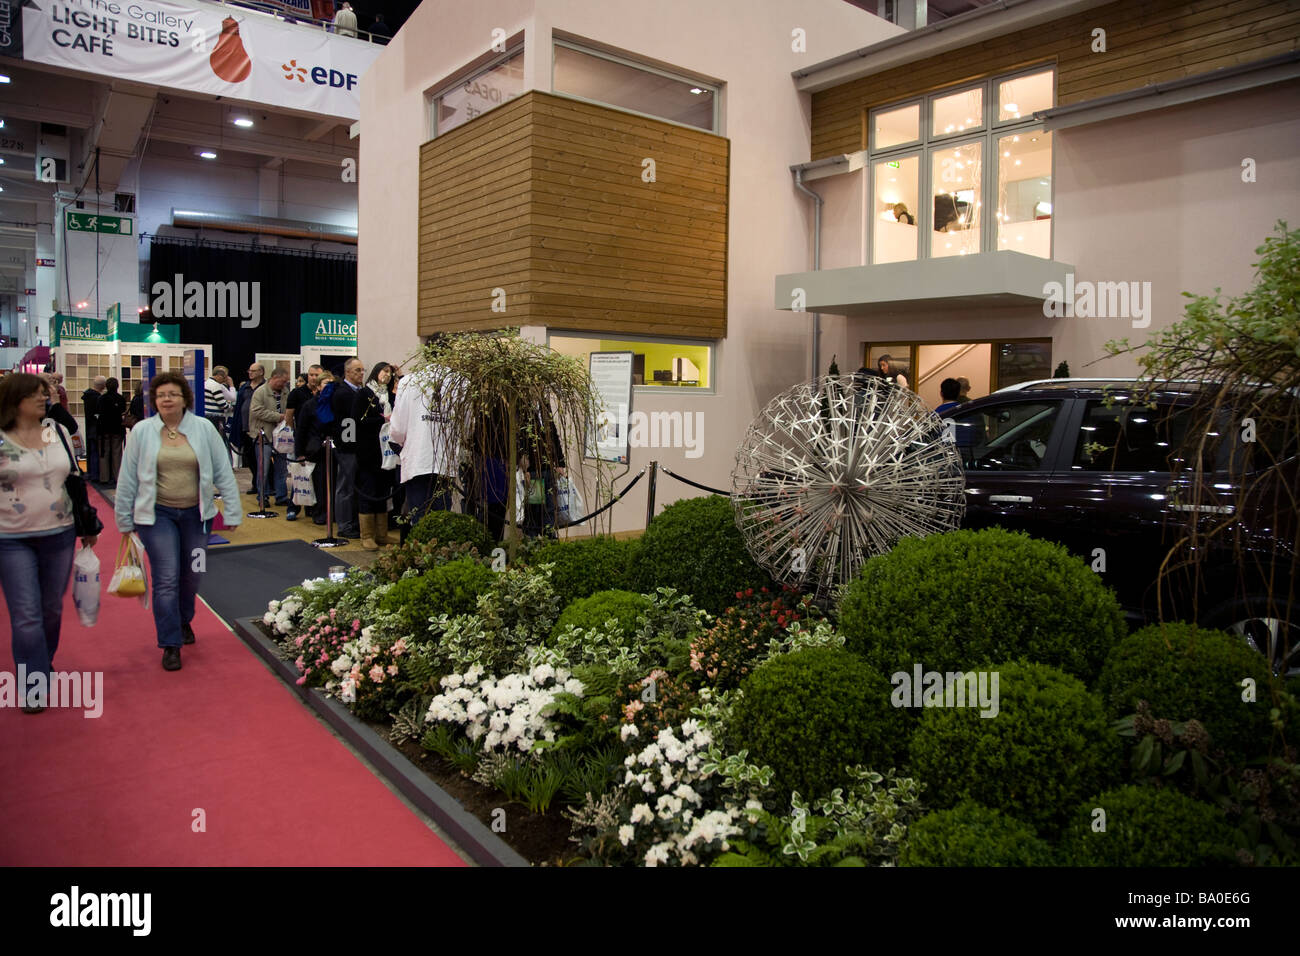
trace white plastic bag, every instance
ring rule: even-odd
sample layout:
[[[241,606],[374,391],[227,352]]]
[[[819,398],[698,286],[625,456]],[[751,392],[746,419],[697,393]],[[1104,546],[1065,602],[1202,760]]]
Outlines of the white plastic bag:
[[[78,551],[74,560],[74,578],[73,597],[81,624],[86,627],[92,627],[97,623],[100,601],[100,561],[91,547],[82,547]]]
[[[292,429],[284,422],[280,422],[274,430],[272,437],[272,448],[275,453],[286,456],[292,456],[294,452],[294,438]]]
[[[556,481],[556,491],[557,515],[561,527],[574,526],[581,526],[584,522],[573,520],[584,517],[585,513],[585,506],[578,487],[568,475]]]
[[[381,453],[381,469],[386,470],[392,470],[397,468],[399,463],[399,454],[392,449],[389,441],[390,437],[390,422],[385,422],[381,427],[379,434],[379,441]]]
[[[316,463],[304,461],[293,461],[288,464],[291,494],[294,505],[303,506],[314,506],[317,502],[312,477]]]

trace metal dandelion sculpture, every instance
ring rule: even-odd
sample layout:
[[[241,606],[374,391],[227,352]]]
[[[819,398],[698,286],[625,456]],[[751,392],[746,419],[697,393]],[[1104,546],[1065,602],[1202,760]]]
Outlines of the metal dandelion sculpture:
[[[901,536],[926,536],[958,527],[964,511],[964,474],[959,453],[940,420],[915,393],[876,377],[828,376],[793,387],[771,400],[755,419],[738,448],[732,479],[732,500],[740,529],[753,558],[778,580],[827,599],[838,584],[849,581],[868,557],[889,551]]]

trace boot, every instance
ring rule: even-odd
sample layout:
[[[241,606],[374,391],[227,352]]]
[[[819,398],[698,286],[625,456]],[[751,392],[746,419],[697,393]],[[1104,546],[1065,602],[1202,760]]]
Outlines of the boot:
[[[388,536],[389,527],[388,529],[389,516],[385,513],[380,513],[372,516],[375,524],[375,533],[374,538],[379,548],[385,548],[389,546],[390,542]]]
[[[375,539],[376,516],[372,514],[360,513],[358,517],[363,548],[368,551],[375,551],[380,548]]]

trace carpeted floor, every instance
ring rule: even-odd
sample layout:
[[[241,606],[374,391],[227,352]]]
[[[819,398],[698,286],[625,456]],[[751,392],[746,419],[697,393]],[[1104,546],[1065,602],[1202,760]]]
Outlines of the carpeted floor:
[[[82,710],[62,709],[31,716],[5,706],[0,713],[0,865],[75,866],[279,866],[462,865],[461,858],[364,767],[201,601],[193,624],[198,643],[184,649],[182,671],[162,671],[151,614],[137,601],[102,595],[99,622],[89,630],[80,624],[68,589],[56,670],[103,672],[101,717],[85,718]],[[106,585],[119,539],[110,520],[96,548]],[[0,671],[14,672],[7,607],[0,601]],[[112,508],[92,494],[103,518]]]
[[[269,600],[281,598],[285,590],[308,579],[327,576],[331,567],[348,564],[336,552],[316,548],[304,541],[286,541],[275,543],[213,547],[207,550],[207,572],[200,587],[200,596],[220,617],[231,623],[240,618],[264,614]]]

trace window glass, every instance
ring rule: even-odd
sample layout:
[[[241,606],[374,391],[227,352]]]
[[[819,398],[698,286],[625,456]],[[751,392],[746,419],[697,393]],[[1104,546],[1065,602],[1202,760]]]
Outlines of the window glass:
[[[714,106],[716,91],[711,87],[683,78],[675,77],[556,43],[554,47],[554,92],[567,94],[710,131],[715,131]]]
[[[1047,342],[1006,342],[994,343],[996,362],[996,388],[1000,389],[1024,382],[1044,380],[1051,377],[1051,343]]]
[[[983,141],[952,147],[945,147],[934,151],[931,156],[932,166],[933,208],[931,257],[940,257],[980,252],[982,160]]]
[[[435,106],[436,126],[435,135],[440,135],[457,127],[491,109],[515,98],[524,92],[523,53],[522,49],[487,70],[467,79],[438,97]]]
[[[1169,474],[1176,470],[1194,470],[1195,447],[1184,447],[1192,417],[1189,409],[1165,407],[1152,409],[1144,405],[1112,404],[1109,408],[1099,400],[1088,403],[1076,442],[1071,466],[1072,470],[1112,472],[1152,472]],[[1205,469],[1211,470],[1217,455],[1218,434],[1210,436],[1201,452]]]
[[[983,87],[974,87],[967,90],[936,97],[931,100],[932,119],[931,124],[931,136],[951,135],[980,128],[983,124]]]
[[[997,84],[999,121],[1012,121],[1031,118],[1035,111],[1049,109],[1055,105],[1054,94],[1054,70],[1048,70],[1006,80]]]
[[[913,155],[874,164],[875,212],[873,219],[873,264],[915,260],[918,255],[918,229],[916,221],[919,210],[919,182],[920,161],[918,156]]]
[[[996,214],[998,226],[998,249],[1015,251],[1050,259],[1052,203],[1052,133],[1039,131],[1027,131],[998,139],[998,208]]]
[[[996,406],[978,411],[952,416],[954,440],[967,470],[1015,471],[1029,471],[1042,469],[1047,453],[1051,434],[1061,407],[1059,402],[1028,402]]]
[[[874,149],[881,150],[910,143],[920,139],[920,103],[892,110],[875,113],[873,117]]]
[[[711,366],[713,346],[705,342],[679,341],[621,340],[563,334],[552,334],[549,343],[551,348],[558,353],[581,359],[585,368],[590,352],[609,351],[633,351],[633,385],[680,389],[710,389]]]

